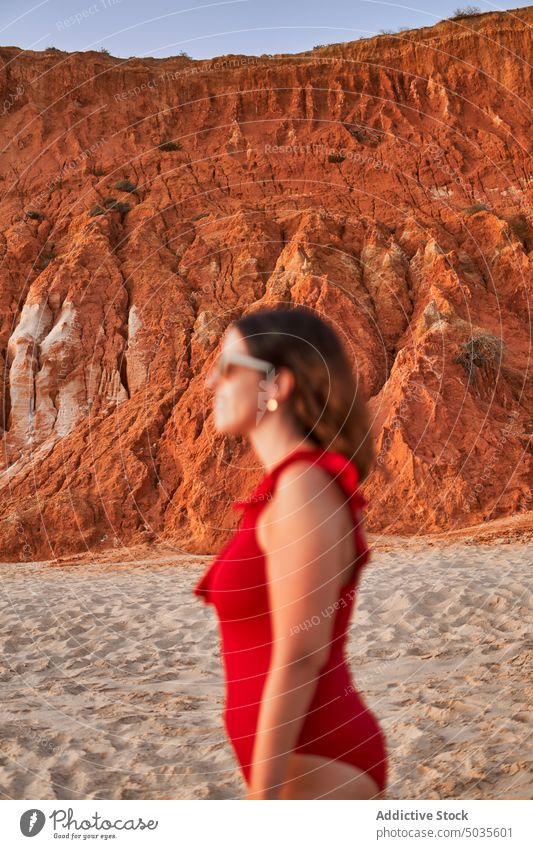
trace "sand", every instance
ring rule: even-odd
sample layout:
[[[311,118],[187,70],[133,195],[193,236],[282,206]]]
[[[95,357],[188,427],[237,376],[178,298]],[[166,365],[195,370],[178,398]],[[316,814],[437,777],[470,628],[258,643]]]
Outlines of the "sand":
[[[184,556],[167,548],[154,551],[110,552],[91,562],[82,557],[68,562],[1,564],[1,720],[0,797],[6,799],[241,799],[244,787],[222,724],[224,685],[218,649],[218,630],[214,613],[190,592],[210,558]],[[380,721],[387,738],[391,762],[388,795],[390,799],[531,799],[533,795],[533,638],[531,572],[533,546],[530,542],[452,543],[381,539],[364,574],[347,647],[355,684]]]

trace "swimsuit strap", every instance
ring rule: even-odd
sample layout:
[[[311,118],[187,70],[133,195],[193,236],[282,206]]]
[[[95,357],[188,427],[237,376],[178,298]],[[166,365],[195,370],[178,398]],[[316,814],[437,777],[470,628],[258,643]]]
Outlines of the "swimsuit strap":
[[[291,452],[276,465],[270,472],[266,473],[249,498],[232,501],[232,508],[238,509],[269,500],[273,493],[280,473],[291,463],[301,459],[311,458],[312,464],[316,463],[332,473],[344,491],[353,509],[365,507],[367,502],[358,489],[359,474],[356,465],[344,454],[319,447],[315,449],[297,449]]]

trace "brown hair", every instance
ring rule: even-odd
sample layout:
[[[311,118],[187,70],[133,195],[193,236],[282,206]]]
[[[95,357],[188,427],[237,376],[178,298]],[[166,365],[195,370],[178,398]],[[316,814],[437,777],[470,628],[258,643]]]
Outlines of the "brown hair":
[[[350,360],[335,329],[309,308],[302,306],[284,307],[256,310],[232,322],[245,340],[251,355],[270,361],[276,368],[287,367],[294,373],[295,387],[291,397],[293,414],[307,436],[325,449],[342,452],[354,462],[359,472],[359,480],[363,481],[368,475],[375,457],[372,437],[369,426],[367,409],[355,378]]]

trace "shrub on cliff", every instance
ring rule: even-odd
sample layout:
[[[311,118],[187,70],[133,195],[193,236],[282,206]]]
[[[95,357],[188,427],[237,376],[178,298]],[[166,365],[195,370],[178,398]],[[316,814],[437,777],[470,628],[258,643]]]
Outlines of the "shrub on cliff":
[[[342,163],[346,158],[343,154],[332,153],[328,155],[328,161],[331,163]]]
[[[136,192],[136,186],[131,181],[127,180],[122,180],[115,183],[115,188],[121,191],[125,192],[132,193]]]
[[[469,378],[473,376],[474,366],[480,368],[484,367],[487,363],[491,362],[498,366],[501,360],[502,354],[502,341],[490,333],[476,333],[465,343],[460,346],[459,354],[454,359],[455,363],[461,365]]]
[[[468,6],[464,7],[456,8],[453,13],[449,20],[454,20],[473,15],[477,15],[482,13],[482,11],[479,7],[473,6]]]
[[[113,203],[108,203],[107,208],[113,211],[118,211],[122,215],[128,213],[131,209],[130,204],[114,200]]]
[[[159,144],[159,149],[165,151],[178,151],[182,149],[182,145],[178,142],[170,141],[164,141]]]
[[[108,211],[117,211],[123,216],[131,210],[130,204],[118,201],[113,197],[106,197],[103,201],[103,206],[96,204],[90,209],[88,213],[90,217],[93,217],[104,214]]]

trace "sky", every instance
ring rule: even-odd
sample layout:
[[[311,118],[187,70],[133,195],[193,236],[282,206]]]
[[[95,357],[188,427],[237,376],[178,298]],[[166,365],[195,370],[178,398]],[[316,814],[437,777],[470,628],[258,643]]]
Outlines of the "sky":
[[[264,53],[293,53],[310,49],[316,45],[370,37],[382,31],[430,26],[451,15],[458,6],[475,5],[483,12],[520,8],[532,4],[515,2],[509,7],[483,0],[470,4],[449,0],[416,0],[410,5],[384,0],[248,0],[185,0],[176,3],[169,0],[25,0],[0,0],[0,45],[41,51],[50,46],[69,51],[106,49],[115,57],[148,56],[159,58],[176,55],[183,50],[194,59],[205,59],[230,53],[257,55]]]

